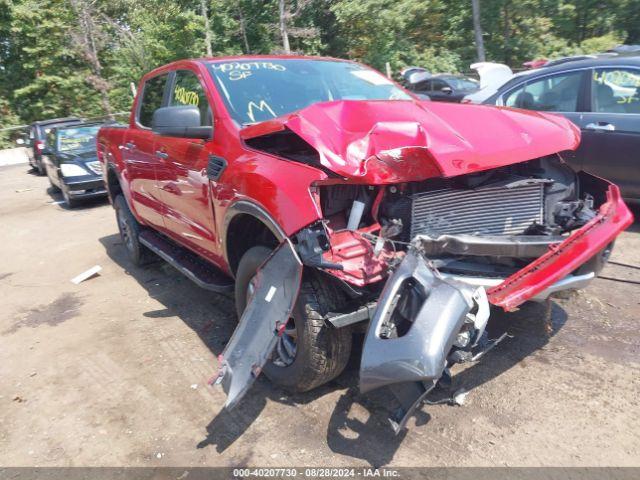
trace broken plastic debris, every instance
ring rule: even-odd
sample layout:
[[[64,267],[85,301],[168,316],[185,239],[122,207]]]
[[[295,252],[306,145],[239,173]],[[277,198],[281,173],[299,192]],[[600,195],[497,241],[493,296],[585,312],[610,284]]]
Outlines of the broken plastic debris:
[[[198,388],[198,384],[192,384],[191,387],[191,389],[195,389],[194,390]]]
[[[456,391],[453,396],[453,403],[460,406],[463,406],[466,400],[466,398],[469,392],[463,389],[459,389],[461,390]]]
[[[17,193],[22,193],[30,191],[32,191],[32,188],[26,188],[22,189],[18,189],[14,191]]]
[[[98,265],[96,265],[75,277],[70,281],[76,285],[98,274],[102,269],[102,267]]]

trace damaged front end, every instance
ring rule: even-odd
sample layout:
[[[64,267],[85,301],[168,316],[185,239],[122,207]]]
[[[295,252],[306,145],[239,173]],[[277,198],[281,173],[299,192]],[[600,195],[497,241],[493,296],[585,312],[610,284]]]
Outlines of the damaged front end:
[[[407,420],[441,377],[448,364],[472,358],[472,351],[481,342],[489,316],[489,304],[483,287],[475,288],[460,282],[444,279],[425,257],[418,247],[412,245],[397,269],[386,283],[366,335],[361,361],[360,376],[360,390],[364,393],[377,388],[393,385],[392,391],[402,407],[391,420],[396,433],[405,425]]]
[[[347,139],[341,149],[325,140],[321,131],[311,129],[306,115],[266,122],[246,129],[243,137],[252,148],[293,161],[314,165],[328,173],[327,177],[311,185],[309,191],[322,218],[291,236],[261,268],[265,283],[276,281],[287,293],[276,306],[264,304],[264,288],[254,296],[224,354],[221,377],[226,392],[237,392],[228,404],[234,404],[270,356],[277,338],[277,325],[285,322],[296,298],[290,295],[301,285],[302,265],[325,273],[327,280],[338,284],[349,300],[340,312],[329,311],[325,318],[326,328],[343,328],[368,322],[360,366],[360,388],[362,392],[389,386],[400,404],[391,421],[397,433],[451,365],[475,360],[500,339],[489,341],[485,332],[491,305],[510,311],[529,300],[541,300],[560,290],[583,288],[601,271],[615,237],[633,221],[616,185],[583,172],[575,173],[556,152],[577,146],[573,128],[554,120],[511,112],[514,121],[535,120],[539,131],[546,134],[546,142],[508,132],[505,149],[492,151],[482,144],[483,158],[470,154],[472,142],[451,133],[443,123],[432,123],[431,139],[422,126],[434,121],[430,113],[415,113],[426,117],[419,122],[391,122],[360,126],[363,116],[339,116],[352,111],[342,103],[318,108],[330,127],[336,117],[354,124],[344,132],[364,131],[367,135]],[[496,109],[476,110],[493,122],[505,120]],[[392,111],[401,119],[402,111]]]

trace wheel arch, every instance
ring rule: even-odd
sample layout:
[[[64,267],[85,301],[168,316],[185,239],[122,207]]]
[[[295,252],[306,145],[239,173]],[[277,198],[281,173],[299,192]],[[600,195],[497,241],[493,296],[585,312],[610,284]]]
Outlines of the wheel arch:
[[[224,223],[223,254],[231,272],[235,275],[240,260],[246,251],[255,246],[262,245],[274,248],[287,237],[284,231],[265,209],[254,203],[242,199],[230,206],[227,210]]]

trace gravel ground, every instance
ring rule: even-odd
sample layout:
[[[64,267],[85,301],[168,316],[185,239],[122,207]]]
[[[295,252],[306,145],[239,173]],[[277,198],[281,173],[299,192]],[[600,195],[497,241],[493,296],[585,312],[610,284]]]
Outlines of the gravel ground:
[[[225,396],[206,382],[217,370],[217,359],[236,323],[232,300],[199,289],[171,268],[159,262],[139,270],[127,262],[110,205],[97,201],[69,212],[47,189],[48,179],[28,174],[24,165],[0,167],[0,290],[3,299],[0,317],[0,466],[227,466],[246,465],[281,466],[327,465],[338,466],[496,466],[501,465],[640,466],[640,341],[637,330],[640,307],[640,285],[599,278],[587,290],[553,301],[550,322],[545,305],[529,304],[513,315],[494,313],[492,323],[506,325],[513,336],[488,353],[480,363],[455,371],[454,387],[471,389],[464,406],[426,406],[399,437],[394,436],[388,426],[385,394],[362,396],[357,393],[357,357],[337,380],[308,394],[289,396],[261,377],[243,403],[229,415],[218,415]],[[637,223],[619,238],[612,260],[636,269],[610,264],[602,274],[612,279],[640,282],[640,227]],[[103,268],[99,276],[74,286],[69,279],[97,264]]]

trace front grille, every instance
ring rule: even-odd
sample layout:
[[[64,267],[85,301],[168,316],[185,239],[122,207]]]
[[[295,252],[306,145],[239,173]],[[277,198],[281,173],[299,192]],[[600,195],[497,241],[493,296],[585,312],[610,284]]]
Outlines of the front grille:
[[[457,234],[502,235],[521,234],[534,223],[543,224],[544,202],[544,184],[536,183],[508,187],[503,185],[466,190],[445,189],[412,195],[411,226],[411,238],[419,234]]]

